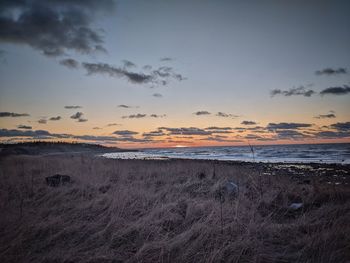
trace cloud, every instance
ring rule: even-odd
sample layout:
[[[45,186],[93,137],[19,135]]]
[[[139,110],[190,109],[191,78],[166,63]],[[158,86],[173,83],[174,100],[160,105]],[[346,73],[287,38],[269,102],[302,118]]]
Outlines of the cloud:
[[[83,112],[77,112],[71,116],[69,117],[72,119],[78,120],[76,121],[78,122],[87,122],[88,120],[84,118],[83,117],[84,113],[83,115]]]
[[[163,95],[159,93],[155,93],[151,96],[158,98],[162,98],[163,96]]]
[[[275,133],[277,134],[278,138],[283,139],[301,139],[306,137],[310,137],[310,136],[303,133],[299,131],[295,130],[276,130]]]
[[[17,128],[19,129],[23,129],[30,130],[33,128],[30,126],[22,125],[18,125]]]
[[[147,116],[146,114],[142,114],[138,113],[139,114],[135,114],[124,116],[122,116],[123,119],[128,118],[132,119],[137,118],[143,118]]]
[[[44,118],[40,119],[38,121],[39,124],[47,124],[47,120]]]
[[[129,131],[119,131],[119,135],[122,137],[110,136],[103,136],[85,135],[59,134],[51,133],[45,130],[25,130],[25,131],[13,129],[13,130],[4,129],[0,129],[0,137],[20,137],[31,139],[43,139],[41,140],[50,139],[70,139],[87,141],[102,142],[115,142],[136,143],[134,142],[141,143],[146,143],[154,141],[150,138],[134,138],[132,135],[137,133]]]
[[[121,68],[115,67],[105,63],[88,63],[84,62],[82,65],[86,70],[88,75],[99,74],[106,74],[112,77],[118,77],[122,78],[123,77],[127,78],[130,82],[138,84],[148,83],[152,81],[153,80],[153,76],[141,73],[137,73],[131,72]]]
[[[227,130],[232,130],[232,128],[230,127],[224,127],[210,126],[211,127],[207,127],[206,130],[224,130],[229,131]]]
[[[90,0],[82,1],[78,0],[72,1],[35,1],[29,0],[27,1],[2,1],[0,5],[0,42],[27,45],[39,51],[46,56],[57,56],[65,54],[68,51],[73,51],[84,54],[99,51],[105,51],[103,44],[103,39],[99,31],[92,28],[91,24],[98,13],[104,12],[105,13],[113,9],[114,5],[113,0],[96,1]]]
[[[94,127],[91,129],[98,130],[103,129],[99,127]]]
[[[159,59],[161,60],[159,61],[164,62],[172,61],[175,59],[168,57],[163,57]]]
[[[56,116],[58,117],[52,117],[48,120],[53,121],[58,121],[62,119],[61,116]]]
[[[335,123],[331,125],[330,124],[330,128],[335,129],[339,131],[350,131],[350,122],[338,122],[336,123]]]
[[[181,74],[175,73],[171,67],[160,67],[156,70],[146,73],[139,72],[139,73],[129,71],[126,67],[120,68],[122,67],[118,67],[105,63],[91,63],[86,62],[82,63],[83,67],[87,72],[88,75],[101,74],[107,75],[111,77],[125,78],[129,81],[136,84],[150,84],[148,83],[159,85],[164,85],[168,84],[169,80],[174,79],[180,81],[185,79]]]
[[[110,127],[115,126],[119,126],[122,124],[114,123],[110,123],[105,126]]]
[[[120,130],[113,132],[113,134],[121,136],[130,136],[138,134],[138,132],[127,130]]]
[[[77,69],[79,66],[79,62],[71,58],[66,59],[60,60],[59,64],[60,63],[62,65],[67,67],[71,69]]]
[[[0,112],[0,117],[26,117],[30,116],[30,115],[26,113],[22,113],[6,112]]]
[[[161,130],[155,130],[157,131],[152,131],[143,133],[142,136],[147,137],[152,137],[163,136],[167,135]]]
[[[123,64],[125,68],[136,67],[136,64],[128,60],[122,60]]]
[[[205,115],[210,115],[211,113],[207,111],[206,111],[202,110],[204,111],[199,111],[192,113],[198,116]]]
[[[160,130],[164,130],[170,133],[167,135],[210,135],[213,133],[210,131],[206,131],[206,130],[194,127],[184,128],[186,127],[178,128],[161,127],[157,128]]]
[[[320,92],[320,95],[345,95],[350,93],[350,86],[346,85],[342,86],[344,87],[330,87],[325,89]]]
[[[311,89],[307,89],[303,86],[301,86],[297,88],[288,89],[290,90],[285,90],[275,89],[270,92],[271,97],[273,97],[277,95],[290,96],[300,96],[309,97],[316,93],[315,92],[315,91]]]
[[[155,118],[161,118],[166,117],[166,114],[159,115],[155,114],[151,114],[150,117]]]
[[[303,128],[307,128],[312,126],[312,124],[302,123],[287,123],[284,122],[280,123],[270,123],[267,125],[267,129],[270,130],[279,130],[277,129],[291,130]]]
[[[324,68],[326,69],[318,70],[314,73],[317,75],[332,75],[345,74],[347,73],[347,69],[345,68],[340,68],[336,69],[330,68]]]
[[[321,114],[317,116],[316,116],[313,118],[319,119],[334,118],[336,118],[336,115],[333,113],[331,112],[327,114]]]
[[[69,117],[72,119],[80,119],[83,115],[83,113],[81,112],[77,112],[71,116]]]
[[[230,118],[235,118],[240,117],[238,115],[230,114],[222,112],[219,112],[215,115],[219,117]]]
[[[82,106],[74,105],[70,105],[72,106],[64,106],[65,109],[77,109],[82,108]]]
[[[258,124],[254,121],[242,121],[241,124],[244,125],[255,125]]]

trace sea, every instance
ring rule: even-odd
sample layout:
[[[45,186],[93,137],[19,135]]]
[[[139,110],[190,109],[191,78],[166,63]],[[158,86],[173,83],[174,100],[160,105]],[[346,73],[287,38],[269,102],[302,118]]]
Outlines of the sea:
[[[126,159],[173,159],[171,158],[181,159],[223,160],[255,162],[309,163],[335,163],[350,164],[350,143],[339,143],[335,144],[309,144],[287,145],[269,145],[235,146],[202,147],[160,148],[156,148],[142,149],[138,151],[128,152],[119,152],[102,154],[105,158]]]

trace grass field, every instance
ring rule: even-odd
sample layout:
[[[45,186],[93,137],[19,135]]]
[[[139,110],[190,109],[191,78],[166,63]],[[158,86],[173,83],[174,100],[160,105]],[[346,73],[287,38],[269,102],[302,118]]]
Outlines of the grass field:
[[[350,262],[350,186],[346,184],[327,184],[312,175],[310,181],[296,180],[282,173],[266,174],[257,164],[180,160],[148,161],[138,160],[113,160],[81,155],[66,155],[56,156],[8,156],[0,159],[0,262],[319,262]],[[57,187],[48,187],[44,178],[57,173],[71,176],[72,183]],[[230,193],[226,186],[230,180],[239,187]],[[304,207],[294,210],[288,207],[293,203],[302,203]]]

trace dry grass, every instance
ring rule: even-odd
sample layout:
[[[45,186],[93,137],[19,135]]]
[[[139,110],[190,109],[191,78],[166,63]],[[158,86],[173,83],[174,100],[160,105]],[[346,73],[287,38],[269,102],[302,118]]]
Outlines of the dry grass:
[[[314,182],[309,185],[300,185],[283,175],[261,176],[254,165],[246,165],[185,160],[160,161],[112,160],[82,156],[49,156],[45,157],[8,157],[0,160],[0,206],[1,211],[0,226],[0,262],[319,262],[348,262],[350,253],[350,196],[349,186],[332,186],[320,185]],[[71,184],[55,188],[47,187],[44,178],[56,173],[67,174],[74,180]],[[234,180],[239,186],[239,192],[232,196],[225,194],[223,204],[218,196],[227,180]],[[299,211],[289,211],[288,206],[293,202],[304,202],[304,208]]]

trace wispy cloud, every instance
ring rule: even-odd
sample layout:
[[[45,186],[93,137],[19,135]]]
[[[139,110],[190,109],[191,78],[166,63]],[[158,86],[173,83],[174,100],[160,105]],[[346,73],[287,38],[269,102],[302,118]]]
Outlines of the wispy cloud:
[[[243,121],[240,123],[243,125],[254,125],[258,124],[254,121],[245,121],[247,120]]]
[[[61,116],[55,116],[57,117],[52,117],[48,120],[53,121],[58,121],[62,119]]]
[[[74,105],[70,105],[68,106],[64,106],[65,109],[77,109],[82,108],[82,106]]]
[[[202,111],[198,111],[193,113],[195,115],[199,116],[206,115],[210,115],[211,113],[207,111],[203,110]]]
[[[305,88],[304,86],[300,86],[300,87],[287,90],[275,89],[270,92],[271,97],[278,95],[289,96],[300,96],[309,97],[316,93],[315,92],[314,90]]]
[[[136,64],[128,60],[122,60],[123,64],[124,67],[127,68],[136,67]]]
[[[38,120],[38,123],[41,124],[47,124],[47,119],[43,118],[42,118]]]
[[[345,68],[339,68],[335,69],[331,68],[324,68],[326,69],[318,70],[314,73],[317,75],[334,75],[345,74],[347,73],[347,69]]]
[[[134,114],[123,116],[121,117],[124,119],[125,119],[127,118],[132,119],[144,118],[148,115],[139,113],[138,114]]]
[[[68,58],[66,59],[60,60],[59,64],[60,63],[62,65],[71,69],[77,69],[79,66],[79,62],[74,59],[70,58]]]
[[[226,118],[236,118],[240,116],[232,114],[222,112],[218,112],[217,111],[216,116]]]
[[[32,128],[32,126],[22,125],[18,125],[17,127],[18,129],[22,129],[31,130]]]
[[[280,123],[270,123],[267,125],[267,129],[269,130],[286,129],[294,129],[307,128],[312,126],[312,124],[304,123],[289,123],[284,122]]]
[[[162,98],[163,96],[163,95],[159,93],[155,93],[151,96],[158,98]]]
[[[138,133],[138,132],[127,130],[119,130],[114,132],[113,133],[113,134],[121,136],[128,136],[137,135]]]
[[[0,112],[0,117],[26,117],[31,116],[27,113],[22,113],[6,112]]]
[[[166,114],[160,114],[162,115],[155,114],[151,114],[150,117],[155,118],[162,118],[166,117]]]
[[[333,112],[329,112],[328,114],[321,114],[314,117],[314,118],[319,119],[335,118],[336,118],[335,112],[331,111]]]

